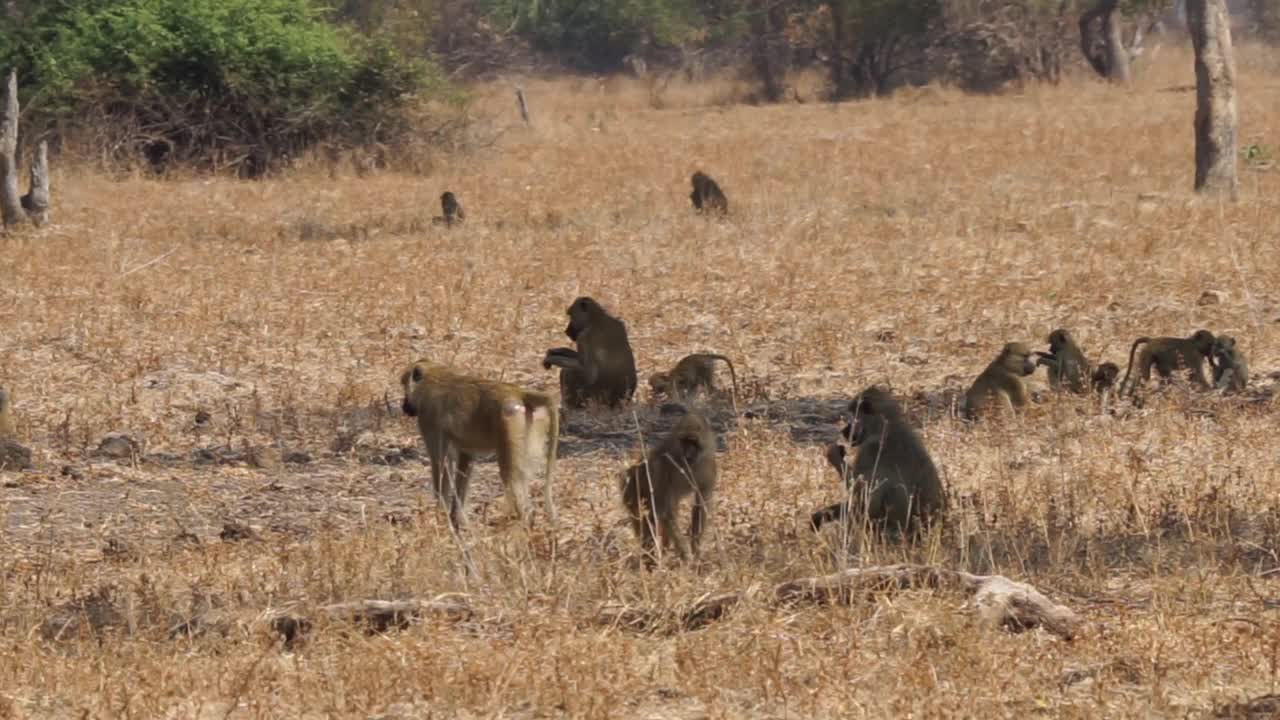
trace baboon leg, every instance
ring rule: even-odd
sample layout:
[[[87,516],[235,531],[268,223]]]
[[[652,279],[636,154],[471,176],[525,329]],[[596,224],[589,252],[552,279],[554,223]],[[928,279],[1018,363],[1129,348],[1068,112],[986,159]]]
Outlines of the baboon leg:
[[[845,518],[846,512],[846,504],[842,502],[830,505],[813,513],[811,517],[811,526],[814,531],[819,530],[822,525],[832,522],[841,521]]]
[[[659,528],[662,536],[661,541],[664,548],[669,544],[674,546],[681,560],[687,560],[690,555],[688,539],[680,532],[676,522],[676,507],[667,507],[658,513]]]
[[[905,487],[899,483],[893,482],[884,482],[873,492],[868,505],[868,517],[882,520],[883,527],[895,533],[905,532],[910,522],[911,498]]]
[[[712,507],[711,497],[705,497],[700,494],[695,494],[690,527],[691,551],[696,556],[700,553],[701,537],[708,523]]]
[[[560,371],[560,380],[561,400],[564,406],[570,408],[581,408],[586,406],[586,401],[584,390],[587,385],[585,375],[580,371],[565,368]]]
[[[443,510],[448,514],[453,529],[457,531],[461,529],[461,510],[455,510],[456,497],[455,492],[455,476],[459,474],[459,468],[449,467],[454,453],[442,433],[427,440],[427,448],[431,463],[432,485]],[[461,458],[458,465],[461,467]]]
[[[469,453],[458,452],[456,467],[453,478],[452,497],[450,504],[450,518],[455,528],[461,527],[464,517],[464,510],[469,487],[470,476],[473,457]]]
[[[525,408],[516,402],[503,408],[502,426],[503,425],[502,437],[497,449],[499,472],[510,507],[522,523],[528,524],[532,516],[530,509],[530,493],[527,466],[529,461],[526,452],[525,436],[529,429],[525,420]]]

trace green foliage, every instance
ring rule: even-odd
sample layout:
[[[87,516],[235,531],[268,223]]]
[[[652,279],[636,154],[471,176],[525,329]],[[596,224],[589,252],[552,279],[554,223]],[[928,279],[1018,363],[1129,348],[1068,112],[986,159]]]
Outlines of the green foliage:
[[[15,33],[0,33],[0,63],[16,64],[31,100],[25,122],[37,128],[69,128],[83,122],[106,122],[125,129],[128,143],[164,146],[164,156],[215,157],[219,155],[254,157],[259,164],[324,139],[351,143],[392,140],[387,135],[404,129],[396,117],[410,95],[425,86],[431,76],[428,64],[407,60],[386,42],[367,39],[329,23],[311,0],[58,0],[21,19]]]

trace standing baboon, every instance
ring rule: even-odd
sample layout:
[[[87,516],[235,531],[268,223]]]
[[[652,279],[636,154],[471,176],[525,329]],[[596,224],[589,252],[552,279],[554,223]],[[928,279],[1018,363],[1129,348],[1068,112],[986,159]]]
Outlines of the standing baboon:
[[[1084,393],[1088,391],[1091,371],[1089,363],[1072,335],[1067,330],[1059,328],[1048,335],[1049,352],[1037,352],[1036,364],[1045,366],[1048,370],[1049,384],[1052,389],[1057,390],[1065,388],[1077,393]]]
[[[653,392],[683,398],[693,395],[700,389],[704,389],[709,393],[714,393],[716,389],[714,382],[714,364],[718,359],[727,365],[731,377],[735,399],[739,393],[735,370],[731,360],[724,355],[709,353],[696,353],[685,356],[669,372],[655,372],[648,379]]]
[[[1203,388],[1209,388],[1209,383],[1204,374],[1204,361],[1212,355],[1215,338],[1211,331],[1200,329],[1188,338],[1162,337],[1138,337],[1131,347],[1128,365],[1120,387],[1122,394],[1129,381],[1137,352],[1138,378],[1129,387],[1129,395],[1135,394],[1139,382],[1145,385],[1150,379],[1152,367],[1156,369],[1163,380],[1169,380],[1178,368],[1186,368],[1193,383]],[[1139,345],[1143,349],[1138,352]]]
[[[1215,340],[1210,361],[1213,371],[1213,386],[1217,389],[1222,389],[1228,392],[1240,392],[1246,389],[1249,379],[1248,363],[1242,351],[1238,348],[1235,338],[1231,336],[1220,335]]]
[[[626,470],[619,480],[622,501],[631,521],[632,527],[646,554],[674,543],[681,560],[698,553],[702,534],[707,523],[717,482],[716,437],[709,423],[702,415],[690,412],[683,416],[673,429],[644,459]],[[680,502],[690,495],[694,495],[688,543],[677,527]]]
[[[455,195],[450,191],[445,191],[440,198],[442,212],[442,216],[433,217],[433,224],[451,226],[457,223],[461,223],[465,218],[465,213],[461,203],[457,200]]]
[[[867,519],[876,530],[899,533],[937,519],[946,509],[946,494],[935,466],[916,431],[906,421],[898,404],[888,391],[876,386],[866,389],[849,404],[850,419],[841,432],[842,438],[859,449],[851,467],[847,467],[845,447],[837,443],[828,447],[827,458],[846,484],[848,499],[817,511],[811,516],[813,529],[820,529],[824,523],[846,518],[850,514]]]
[[[1025,343],[1016,342],[1006,344],[1000,353],[975,380],[965,395],[964,408],[966,416],[970,419],[978,419],[988,414],[994,407],[1011,411],[1029,404],[1030,397],[1022,378],[1033,374],[1036,366],[1030,359],[1032,352]]]
[[[1094,392],[1101,393],[1110,390],[1115,386],[1116,380],[1119,376],[1119,370],[1117,365],[1108,361],[1100,364],[1094,371],[1091,376],[1091,387]]]
[[[0,387],[0,439],[12,438],[16,436],[16,429],[11,407],[11,398],[8,392],[2,387]]]
[[[693,205],[697,211],[713,211],[722,215],[728,213],[728,200],[714,179],[700,171],[696,171],[691,177],[692,189],[690,197]]]
[[[557,404],[551,396],[509,384],[468,376],[445,367],[428,365],[425,361],[417,361],[401,375],[401,383],[404,389],[403,410],[407,416],[415,417],[430,458],[433,486],[447,510],[454,530],[461,530],[473,456],[479,452],[496,451],[500,476],[513,511],[527,525],[531,517],[529,506],[529,465],[532,453],[541,446],[545,448],[545,477],[544,497],[548,518],[554,523],[555,518],[552,485],[559,435],[559,417]],[[456,472],[450,473],[445,462],[456,458]],[[546,410],[546,421],[538,420],[536,412],[540,408]]]
[[[611,315],[591,297],[576,298],[566,311],[570,321],[564,333],[576,343],[577,349],[555,348],[548,350],[544,357],[543,366],[548,369],[555,365],[561,368],[561,399],[567,407],[582,408],[589,402],[596,402],[615,407],[631,399],[637,384],[637,376],[634,357],[628,338],[625,323]]]

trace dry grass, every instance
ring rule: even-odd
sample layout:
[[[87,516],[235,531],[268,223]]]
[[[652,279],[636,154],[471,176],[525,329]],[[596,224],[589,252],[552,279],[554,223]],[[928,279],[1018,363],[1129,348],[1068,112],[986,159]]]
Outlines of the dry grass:
[[[1200,325],[1238,336],[1263,391],[1280,365],[1280,180],[1275,172],[1242,171],[1243,201],[1227,208],[1190,197],[1192,93],[1164,91],[1192,81],[1189,55],[1166,48],[1128,91],[1083,81],[992,99],[927,89],[884,102],[725,107],[726,86],[671,89],[657,104],[641,83],[529,82],[535,129],[511,128],[493,149],[446,164],[437,176],[331,180],[319,173],[274,182],[111,180],[58,168],[56,228],[1,242],[0,383],[15,391],[21,439],[37,451],[35,471],[2,473],[0,715],[22,717],[591,717],[1184,716],[1275,690],[1280,662],[1280,478],[1275,406],[1169,391],[1109,415],[1087,401],[1045,399],[1022,419],[972,429],[917,408],[958,510],[950,527],[917,551],[862,542],[848,562],[865,565],[907,558],[1025,580],[1084,615],[1090,632],[1069,644],[1041,632],[1013,635],[979,625],[954,594],[922,590],[834,607],[778,609],[753,601],[699,632],[639,634],[590,622],[605,603],[682,607],[703,595],[832,570],[834,537],[807,532],[807,513],[839,492],[820,455],[840,399],[875,381],[908,397],[962,387],[1008,339],[1037,342],[1058,325],[1074,328],[1091,355],[1123,363],[1129,340],[1142,333],[1186,334]],[[563,306],[577,294],[594,294],[627,320],[643,375],[699,348],[735,356],[761,418],[726,427],[716,534],[703,565],[638,573],[615,496],[614,473],[634,454],[635,424],[653,427],[655,408],[569,422],[557,491],[566,528],[553,564],[542,522],[530,541],[490,520],[504,510],[492,462],[479,466],[468,547],[479,574],[469,577],[425,484],[412,424],[382,411],[399,367],[419,355],[554,391],[539,362],[544,348],[562,344]],[[478,613],[466,623],[436,618],[381,636],[325,622],[289,651],[256,619],[268,607],[463,592]],[[1241,144],[1278,142],[1276,58],[1248,48],[1241,57]],[[731,220],[709,223],[689,213],[686,178],[698,166],[718,177],[733,203]],[[102,628],[69,627],[69,640],[45,641],[41,625],[75,597]],[[91,452],[108,431],[134,432],[145,440],[138,462],[96,460]],[[445,187],[466,203],[469,224],[446,233],[428,222]],[[204,634],[168,638],[170,624],[193,611],[212,608]],[[502,85],[484,104],[514,119],[510,86]],[[224,522],[249,524],[257,539],[219,540]],[[310,454],[308,464],[278,463],[272,449]],[[1205,290],[1221,292],[1220,304],[1197,304]]]

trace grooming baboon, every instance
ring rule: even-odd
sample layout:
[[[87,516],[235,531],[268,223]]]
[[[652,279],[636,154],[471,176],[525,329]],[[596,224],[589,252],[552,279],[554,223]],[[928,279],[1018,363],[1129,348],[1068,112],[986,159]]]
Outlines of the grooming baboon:
[[[1163,380],[1170,379],[1179,367],[1187,368],[1191,382],[1206,389],[1209,385],[1204,373],[1204,362],[1213,352],[1215,337],[1210,331],[1201,329],[1186,338],[1164,337],[1138,337],[1131,347],[1128,366],[1120,386],[1122,394],[1127,384],[1134,366],[1135,352],[1137,356],[1138,377],[1129,388],[1130,396],[1135,392],[1139,382],[1145,385],[1149,381],[1153,365]],[[1139,345],[1145,346],[1138,352]]]
[[[1091,387],[1094,392],[1101,393],[1109,390],[1113,388],[1119,375],[1119,370],[1117,365],[1108,361],[1100,364],[1093,372],[1091,376]]]
[[[10,394],[2,387],[0,387],[0,439],[13,438],[16,434],[16,429],[12,414]]]
[[[1033,374],[1036,366],[1030,358],[1032,353],[1027,344],[1016,342],[1006,344],[1000,353],[976,379],[965,395],[964,407],[965,415],[971,419],[978,419],[988,414],[994,407],[1011,411],[1029,404],[1030,397],[1022,378]]]
[[[404,388],[403,411],[407,416],[415,417],[430,458],[433,486],[449,513],[454,530],[461,529],[473,458],[479,452],[496,451],[500,476],[511,507],[523,523],[529,523],[529,477],[532,452],[542,443],[545,448],[545,479],[544,498],[549,521],[555,519],[552,485],[559,435],[559,418],[557,402],[547,394],[524,389],[516,385],[468,376],[446,367],[429,365],[420,360],[404,371],[400,380]],[[545,427],[534,417],[538,408],[546,409]],[[456,472],[449,473],[445,462],[456,458]]]
[[[683,416],[667,436],[649,452],[646,458],[627,469],[619,479],[623,504],[630,518],[632,527],[645,552],[650,554],[658,544],[662,549],[673,543],[682,559],[698,553],[702,534],[706,526],[717,481],[716,436],[707,420],[701,415],[690,412]],[[676,526],[680,504],[688,495],[694,495],[688,542]]]
[[[690,196],[692,203],[696,210],[701,211],[705,210],[718,212],[722,215],[728,213],[728,200],[716,182],[709,176],[698,170],[692,176],[691,181],[693,189]]]
[[[1248,363],[1243,353],[1239,349],[1233,336],[1219,335],[1214,343],[1210,360],[1213,371],[1214,388],[1221,389],[1231,392],[1239,392],[1245,390],[1249,379]]]
[[[564,333],[577,344],[577,349],[555,348],[548,350],[543,361],[544,368],[555,366],[562,368],[560,377],[562,400],[567,407],[580,408],[592,401],[615,407],[631,399],[637,384],[637,376],[634,357],[627,335],[625,323],[610,314],[591,297],[578,297],[566,311],[570,321]]]
[[[714,361],[721,360],[726,364],[730,373],[735,397],[739,394],[735,368],[730,359],[724,355],[709,353],[695,353],[683,357],[669,372],[654,372],[648,380],[653,392],[684,398],[695,394],[700,388],[712,394],[717,390],[714,383]]]
[[[450,191],[445,191],[440,198],[442,212],[442,216],[433,217],[433,224],[451,226],[456,223],[461,223],[465,218],[465,213],[461,203],[457,200],[455,195]]]
[[[946,510],[946,495],[936,468],[918,435],[905,419],[897,402],[888,391],[873,385],[860,393],[849,405],[850,420],[841,432],[842,437],[858,449],[851,468],[845,464],[846,449],[838,443],[829,446],[826,457],[845,482],[848,493],[847,501],[834,504],[812,513],[811,524],[815,531],[828,522],[845,518],[849,512],[867,519],[875,529],[900,533],[922,522],[927,524]]]
[[[1059,328],[1048,335],[1049,352],[1037,352],[1036,364],[1047,367],[1050,387],[1056,390],[1065,388],[1077,393],[1087,392],[1089,388],[1090,365],[1073,336],[1067,330]]]

